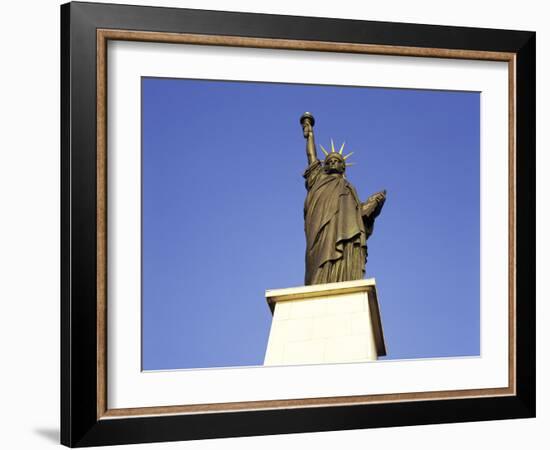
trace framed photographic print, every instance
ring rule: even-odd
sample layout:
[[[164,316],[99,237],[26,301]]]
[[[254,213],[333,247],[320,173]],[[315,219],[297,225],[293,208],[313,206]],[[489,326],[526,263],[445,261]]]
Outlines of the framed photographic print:
[[[535,33],[528,32],[72,2],[61,7],[62,155],[61,441],[69,447],[530,417],[535,415]]]

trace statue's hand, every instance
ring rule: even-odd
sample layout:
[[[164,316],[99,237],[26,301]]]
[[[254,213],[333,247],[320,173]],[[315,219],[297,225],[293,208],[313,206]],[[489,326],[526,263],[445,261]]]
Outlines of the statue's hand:
[[[384,203],[386,199],[386,192],[385,190],[377,193],[373,196],[377,203],[380,205]]]
[[[309,138],[310,134],[314,133],[313,132],[313,129],[310,122],[307,120],[305,120],[303,126],[303,130],[304,138],[307,139]]]
[[[368,198],[366,202],[362,203],[361,208],[362,216],[369,217],[373,219],[378,216],[383,206],[386,199],[386,191],[384,190],[372,195]]]

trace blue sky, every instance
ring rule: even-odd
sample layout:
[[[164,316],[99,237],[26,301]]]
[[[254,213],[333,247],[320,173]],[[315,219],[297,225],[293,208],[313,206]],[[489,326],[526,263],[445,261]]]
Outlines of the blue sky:
[[[420,358],[479,355],[479,308],[479,93],[439,91],[152,78],[142,78],[142,353],[144,370],[262,365],[272,317],[264,299],[265,290],[303,285],[305,241],[303,218],[305,191],[302,174],[307,164],[304,139],[298,119],[305,110],[314,113],[316,142],[328,149],[331,137],[338,147],[345,140],[345,151],[354,151],[346,177],[354,184],[362,200],[382,189],[387,189],[387,200],[369,243],[367,276],[376,278],[388,355],[386,359]]]

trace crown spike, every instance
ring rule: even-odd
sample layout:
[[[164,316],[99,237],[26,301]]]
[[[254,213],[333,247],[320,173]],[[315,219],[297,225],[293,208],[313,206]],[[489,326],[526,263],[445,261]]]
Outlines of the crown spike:
[[[333,140],[331,137],[331,145],[332,151],[330,152],[335,153],[335,149]]]
[[[321,149],[325,155],[325,156],[329,156],[327,155],[329,154],[322,145],[320,145]]]
[[[354,154],[354,152],[350,152],[350,153],[344,156],[343,159],[346,160],[352,155]]]
[[[340,155],[342,155],[345,143],[345,141],[344,141],[341,146],[339,152]]]
[[[357,163],[352,163],[354,162],[350,163],[345,163],[345,165],[346,167],[355,165]]]

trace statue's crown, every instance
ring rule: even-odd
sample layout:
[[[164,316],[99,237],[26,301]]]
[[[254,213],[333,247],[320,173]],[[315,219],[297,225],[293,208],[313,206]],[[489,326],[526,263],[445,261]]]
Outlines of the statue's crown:
[[[322,145],[320,146],[325,155],[325,163],[331,158],[336,158],[341,159],[344,163],[345,167],[350,166],[355,164],[353,163],[349,163],[345,161],[355,152],[351,152],[346,155],[343,155],[343,151],[345,143],[344,141],[339,149],[340,150],[336,151],[333,140],[331,138],[331,150],[329,153]]]

